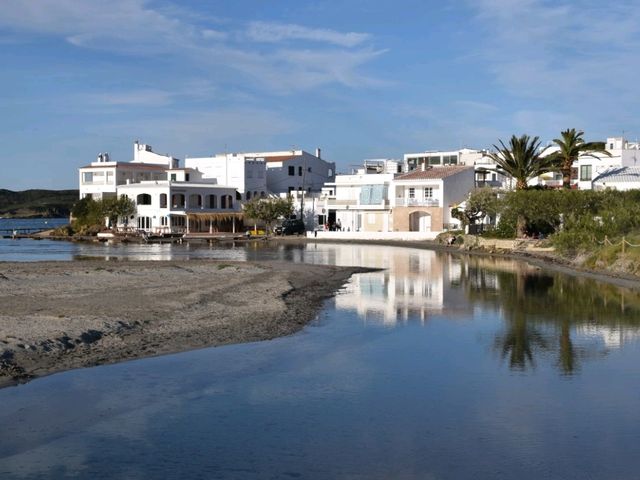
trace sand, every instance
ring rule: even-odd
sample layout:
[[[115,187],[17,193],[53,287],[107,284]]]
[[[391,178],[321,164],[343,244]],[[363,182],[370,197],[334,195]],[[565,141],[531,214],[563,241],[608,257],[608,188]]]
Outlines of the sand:
[[[296,332],[314,318],[324,301],[345,284],[351,275],[367,269],[270,262],[260,263],[204,261],[135,262],[78,261],[70,262],[0,263],[0,387],[59,371],[212,346],[271,339]]]

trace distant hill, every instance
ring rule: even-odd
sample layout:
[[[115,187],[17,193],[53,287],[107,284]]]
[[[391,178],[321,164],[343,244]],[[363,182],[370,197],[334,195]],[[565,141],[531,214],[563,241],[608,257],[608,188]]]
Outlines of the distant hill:
[[[67,217],[74,203],[78,200],[79,194],[78,190],[44,190],[36,189],[17,192],[3,189],[0,189],[0,217],[11,218],[36,218]]]

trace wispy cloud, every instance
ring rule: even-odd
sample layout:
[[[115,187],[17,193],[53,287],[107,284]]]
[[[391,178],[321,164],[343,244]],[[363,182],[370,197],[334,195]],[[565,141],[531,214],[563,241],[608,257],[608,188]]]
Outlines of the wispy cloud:
[[[107,3],[100,0],[41,0],[30,2],[19,0],[8,0],[0,17],[0,26],[11,31],[58,36],[77,47],[122,53],[133,56],[170,55],[182,62],[185,68],[207,68],[212,83],[232,76],[232,72],[241,73],[246,81],[252,81],[252,87],[269,90],[281,94],[290,91],[304,90],[327,84],[340,84],[351,88],[375,85],[376,81],[359,72],[359,67],[373,60],[384,51],[361,46],[370,38],[368,34],[309,28],[299,25],[253,22],[247,25],[232,25],[191,14],[179,8],[154,9],[145,0],[113,0]],[[288,40],[307,40],[317,45],[305,45],[304,49],[285,43],[287,49],[280,49],[280,43]],[[272,45],[272,50],[256,49],[255,42],[266,42]],[[233,82],[238,83],[243,77],[236,77]]]
[[[370,34],[350,32],[344,33],[328,29],[323,29],[309,28],[304,26],[293,24],[270,23],[264,22],[250,22],[246,34],[249,39],[258,42],[265,42],[274,43],[291,40],[302,40],[325,43],[346,47],[353,47],[361,44],[370,38]]]

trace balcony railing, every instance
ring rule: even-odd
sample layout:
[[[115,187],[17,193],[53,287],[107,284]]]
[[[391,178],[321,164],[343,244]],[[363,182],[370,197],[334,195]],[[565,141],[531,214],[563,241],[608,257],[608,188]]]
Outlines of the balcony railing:
[[[395,198],[395,206],[404,206],[408,207],[413,206],[440,207],[438,199],[434,199],[428,198],[424,199],[418,198]]]

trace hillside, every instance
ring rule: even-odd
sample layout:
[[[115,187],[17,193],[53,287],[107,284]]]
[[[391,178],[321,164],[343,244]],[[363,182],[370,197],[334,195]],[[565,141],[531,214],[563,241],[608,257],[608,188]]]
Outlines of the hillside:
[[[36,189],[17,192],[4,189],[0,189],[0,217],[11,218],[29,218],[42,217],[46,218],[55,217],[64,217],[68,216],[72,206],[78,199],[78,190],[44,190]]]

